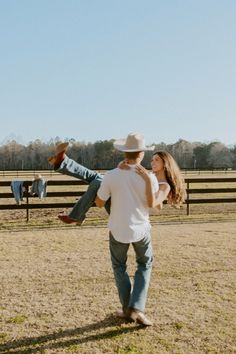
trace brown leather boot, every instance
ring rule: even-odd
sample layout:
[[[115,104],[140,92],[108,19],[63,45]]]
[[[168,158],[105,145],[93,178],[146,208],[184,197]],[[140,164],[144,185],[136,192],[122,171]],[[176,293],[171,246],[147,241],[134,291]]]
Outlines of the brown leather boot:
[[[83,222],[80,221],[75,219],[70,218],[68,215],[64,214],[59,214],[58,217],[61,221],[67,224],[76,224],[80,226],[80,224],[81,226]]]
[[[65,143],[58,144],[56,148],[56,152],[55,155],[48,158],[48,163],[53,166],[59,166],[64,159],[65,157],[65,153],[69,145],[69,142],[65,142]]]

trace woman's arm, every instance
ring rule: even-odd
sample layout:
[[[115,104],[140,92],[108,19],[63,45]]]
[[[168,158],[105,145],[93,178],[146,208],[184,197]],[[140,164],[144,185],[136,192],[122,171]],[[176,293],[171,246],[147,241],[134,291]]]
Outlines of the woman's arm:
[[[136,167],[136,171],[144,180],[146,184],[146,194],[147,202],[148,206],[152,208],[156,207],[159,209],[161,209],[163,205],[163,202],[167,197],[170,190],[170,186],[167,184],[160,185],[159,188],[158,192],[154,194],[152,190],[152,184],[150,175],[146,169],[142,166],[141,165],[137,165]]]
[[[162,184],[164,185],[159,185],[159,189],[157,193],[156,192],[155,197],[152,208],[153,207],[157,207],[158,209],[162,209],[163,205],[163,203],[167,198],[168,195],[170,191],[170,186],[166,184]]]
[[[154,207],[155,200],[156,198],[154,192],[153,194],[152,185],[151,177],[149,173],[143,166],[139,165],[137,165],[136,168],[136,172],[144,179],[146,186],[146,195],[148,207]]]

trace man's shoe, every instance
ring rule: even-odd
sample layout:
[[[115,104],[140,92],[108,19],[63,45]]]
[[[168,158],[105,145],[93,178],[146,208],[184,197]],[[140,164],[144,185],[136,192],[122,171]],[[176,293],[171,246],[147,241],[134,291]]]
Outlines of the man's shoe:
[[[132,310],[129,315],[130,318],[134,321],[135,321],[140,324],[144,326],[151,326],[153,325],[151,321],[147,318],[143,312],[135,310]]]
[[[61,221],[67,224],[73,224],[73,223],[78,225],[78,226],[82,225],[83,222],[80,221],[75,219],[70,218],[68,215],[64,214],[59,214],[58,217]]]
[[[125,311],[118,309],[120,310],[117,310],[115,314],[116,316],[117,317],[121,319],[123,319],[129,322],[133,322],[134,321],[130,318],[129,314],[130,312],[129,310]]]
[[[126,315],[124,311],[119,309],[119,310],[116,311],[116,316],[122,319],[125,319],[126,317]]]

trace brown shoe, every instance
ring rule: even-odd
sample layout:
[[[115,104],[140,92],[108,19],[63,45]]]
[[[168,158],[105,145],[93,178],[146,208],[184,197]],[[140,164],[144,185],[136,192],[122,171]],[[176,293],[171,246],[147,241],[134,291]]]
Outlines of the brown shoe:
[[[50,156],[48,159],[48,163],[53,166],[55,165],[56,160],[56,156]]]
[[[55,155],[57,155],[63,152],[65,153],[69,145],[69,142],[64,142],[66,143],[61,143],[56,146],[56,151]]]
[[[126,311],[122,311],[124,310],[120,309],[116,311],[116,316],[120,318],[122,318],[127,320],[131,319],[129,317],[129,313]]]
[[[73,224],[73,223],[78,225],[82,225],[82,222],[78,220],[70,218],[68,215],[64,214],[59,214],[58,217],[61,221],[67,224]]]
[[[55,155],[48,158],[48,163],[53,166],[60,165],[62,161],[63,161],[65,157],[65,153],[69,145],[69,142],[65,142],[57,145]]]
[[[143,312],[135,310],[131,310],[130,314],[129,315],[130,318],[134,321],[135,321],[140,324],[144,326],[151,326],[153,325],[151,321],[147,318]]]
[[[122,310],[122,309],[118,309],[120,310],[117,310],[115,314],[116,316],[117,317],[121,319],[125,320],[129,322],[133,322],[133,319],[131,319],[129,313],[130,315],[130,311],[129,310],[125,311]]]
[[[117,310],[115,314],[116,314],[116,316],[122,319],[125,319],[126,317],[126,316],[125,312],[121,309],[120,309],[118,310]]]

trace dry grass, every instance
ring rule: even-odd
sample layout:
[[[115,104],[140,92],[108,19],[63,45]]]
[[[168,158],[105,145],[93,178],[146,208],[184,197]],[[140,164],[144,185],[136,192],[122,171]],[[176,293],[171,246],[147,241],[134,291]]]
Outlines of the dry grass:
[[[92,353],[147,354],[162,353],[236,353],[235,340],[235,248],[236,222],[195,223],[186,224],[158,225],[153,226],[153,240],[155,259],[147,307],[147,315],[156,323],[152,328],[144,329],[136,325],[123,322],[112,315],[119,305],[109,258],[107,231],[105,227],[74,227],[21,231],[0,231],[1,249],[1,312],[0,353]],[[129,273],[133,274],[135,267],[134,255],[131,249]]]

